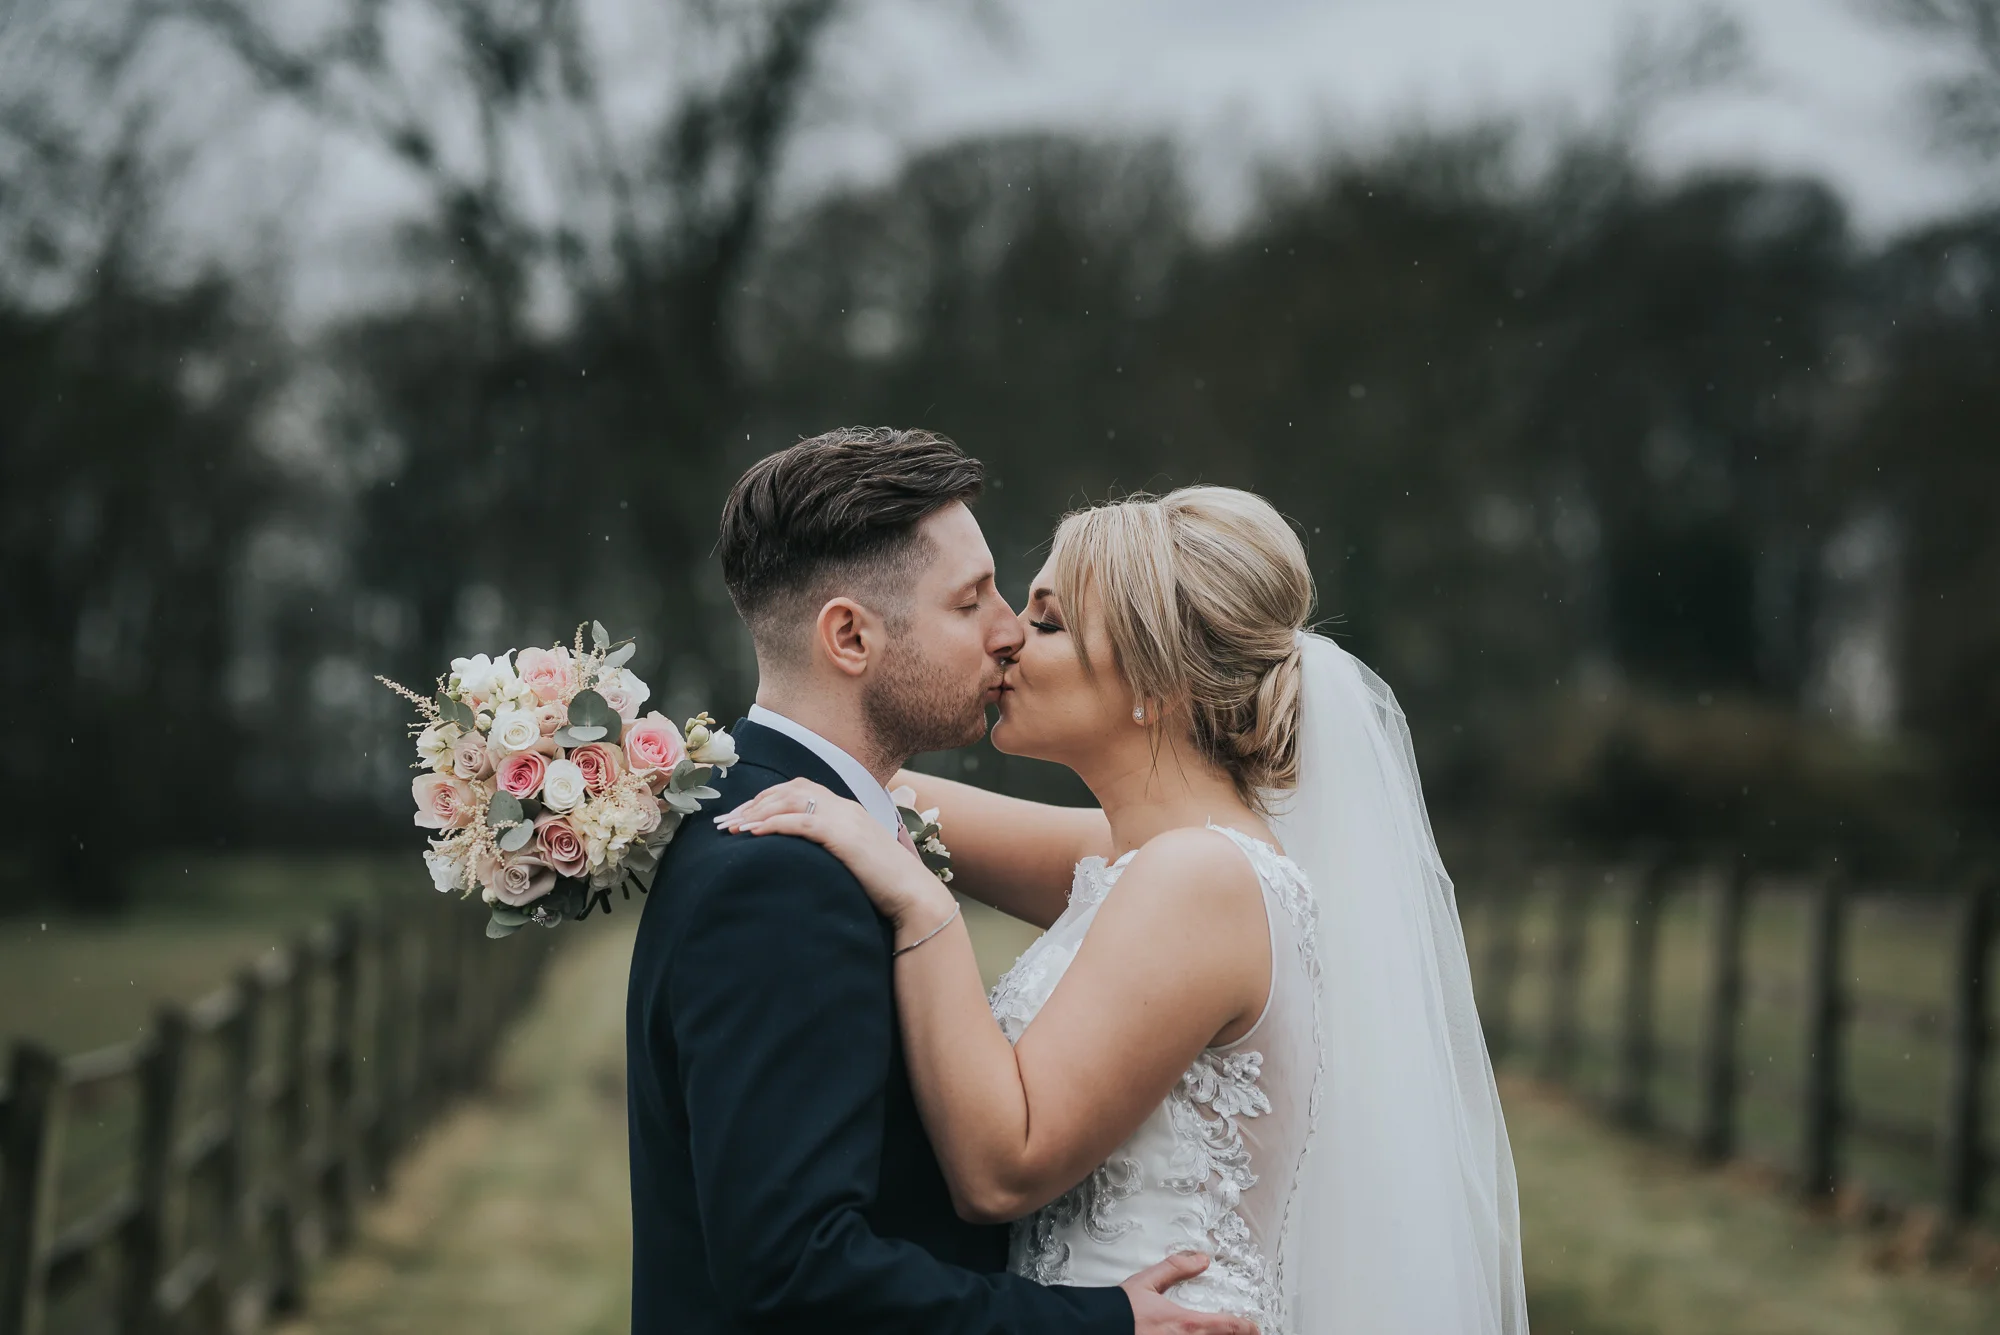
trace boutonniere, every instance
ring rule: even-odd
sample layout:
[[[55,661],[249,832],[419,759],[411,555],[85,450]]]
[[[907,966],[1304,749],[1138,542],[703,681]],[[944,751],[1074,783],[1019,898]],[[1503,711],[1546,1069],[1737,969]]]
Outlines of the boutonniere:
[[[943,883],[949,884],[953,878],[950,852],[942,840],[937,807],[921,812],[915,809],[915,794],[912,788],[904,786],[892,791],[890,795],[924,865]]]

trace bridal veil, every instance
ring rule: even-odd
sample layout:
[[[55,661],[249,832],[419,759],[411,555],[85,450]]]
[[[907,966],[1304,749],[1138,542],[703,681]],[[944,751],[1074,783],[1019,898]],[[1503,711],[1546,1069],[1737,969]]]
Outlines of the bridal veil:
[[[1480,1028],[1454,895],[1430,828],[1406,720],[1387,684],[1330,639],[1302,632],[1301,762],[1298,788],[1279,803],[1273,830],[1314,886],[1318,914],[1319,1010],[1323,1063],[1313,1106],[1313,1124],[1279,1262],[1287,1306],[1298,1335],[1527,1335],[1516,1179],[1493,1073]]]

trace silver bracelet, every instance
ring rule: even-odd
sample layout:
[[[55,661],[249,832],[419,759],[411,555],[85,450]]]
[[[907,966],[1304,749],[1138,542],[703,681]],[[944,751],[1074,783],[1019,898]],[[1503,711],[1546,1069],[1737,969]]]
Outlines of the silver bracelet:
[[[911,944],[892,951],[892,959],[900,956],[924,944],[943,931],[959,918],[963,905],[955,902],[952,914],[929,933]]]

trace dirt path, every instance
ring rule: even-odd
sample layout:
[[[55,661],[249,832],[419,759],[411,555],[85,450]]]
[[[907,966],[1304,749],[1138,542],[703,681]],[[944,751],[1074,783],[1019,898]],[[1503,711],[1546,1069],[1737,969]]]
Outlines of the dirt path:
[[[366,1212],[356,1245],[315,1277],[307,1317],[286,1327],[284,1335],[612,1335],[629,1329],[630,1236],[623,1078],[623,1004],[631,938],[627,925],[590,923],[555,959],[541,998],[500,1056],[493,1094],[445,1119],[403,1163],[385,1199]]]
[[[405,1161],[387,1198],[367,1212],[357,1247],[324,1269],[313,1287],[313,1309],[287,1335],[607,1335],[628,1330],[629,1233],[622,1075],[622,1005],[630,936],[618,927],[584,932],[555,962],[544,996],[501,1057],[495,1094],[448,1119]],[[2000,1331],[2000,1284],[1886,1272],[1870,1265],[1868,1239],[1810,1218],[1756,1185],[1693,1170],[1675,1154],[1610,1133],[1579,1110],[1532,1087],[1509,1083],[1504,1093],[1521,1181],[1535,1335],[1957,1335]]]

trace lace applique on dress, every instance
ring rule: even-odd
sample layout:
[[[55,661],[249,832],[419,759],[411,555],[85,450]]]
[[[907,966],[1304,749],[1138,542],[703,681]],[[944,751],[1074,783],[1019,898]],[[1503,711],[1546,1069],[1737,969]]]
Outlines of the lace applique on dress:
[[[1097,1243],[1110,1243],[1139,1227],[1134,1221],[1113,1221],[1113,1206],[1137,1194],[1143,1182],[1139,1163],[1128,1156],[1103,1163],[1083,1182],[1018,1225],[1014,1271],[1044,1286],[1069,1283],[1070,1250],[1059,1234],[1079,1224],[1088,1238]]]

